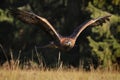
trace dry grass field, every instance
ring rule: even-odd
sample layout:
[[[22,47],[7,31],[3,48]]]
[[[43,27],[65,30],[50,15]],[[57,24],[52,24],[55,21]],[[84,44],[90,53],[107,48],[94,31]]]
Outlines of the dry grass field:
[[[0,69],[0,80],[120,80],[120,74],[119,72],[115,72],[101,71],[94,71],[88,72],[77,70],[73,70],[75,69],[71,70],[23,70],[17,69],[19,70],[15,69],[17,70],[12,70]]]

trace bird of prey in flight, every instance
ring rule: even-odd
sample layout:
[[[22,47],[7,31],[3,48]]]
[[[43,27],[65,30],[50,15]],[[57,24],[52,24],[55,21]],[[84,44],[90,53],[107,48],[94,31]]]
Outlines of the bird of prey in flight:
[[[112,15],[108,15],[100,17],[93,19],[88,20],[81,24],[77,27],[74,29],[73,33],[69,36],[67,36],[65,37],[59,34],[50,23],[49,21],[48,23],[48,20],[31,12],[29,12],[17,9],[11,9],[10,11],[13,16],[17,18],[26,23],[31,24],[38,26],[49,35],[50,35],[54,38],[52,42],[51,41],[48,45],[42,46],[45,47],[50,47],[50,46],[64,50],[68,51],[68,50],[72,49],[75,45],[76,41],[78,37],[84,29],[85,29],[90,26],[94,26],[101,25],[104,23],[106,23],[106,21],[109,21],[109,17]]]

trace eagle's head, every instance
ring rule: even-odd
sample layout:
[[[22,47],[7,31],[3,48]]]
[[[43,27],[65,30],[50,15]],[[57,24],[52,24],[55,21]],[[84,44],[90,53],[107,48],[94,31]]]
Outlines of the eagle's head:
[[[75,41],[73,39],[69,38],[64,38],[63,40],[62,38],[61,44],[62,48],[66,50],[69,50],[73,48],[75,43]]]
[[[69,47],[73,46],[72,45],[72,42],[68,40],[65,40],[64,42],[64,46]]]

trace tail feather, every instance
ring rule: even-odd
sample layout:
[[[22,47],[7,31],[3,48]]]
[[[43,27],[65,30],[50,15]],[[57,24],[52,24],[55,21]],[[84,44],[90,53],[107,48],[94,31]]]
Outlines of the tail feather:
[[[58,48],[58,47],[54,42],[50,42],[49,44],[42,46],[36,48]]]

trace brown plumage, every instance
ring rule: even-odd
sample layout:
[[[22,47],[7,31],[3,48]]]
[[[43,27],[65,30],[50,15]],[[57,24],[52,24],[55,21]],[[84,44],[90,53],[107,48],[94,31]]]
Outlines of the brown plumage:
[[[29,24],[33,24],[38,26],[40,25],[44,25],[39,27],[41,28],[41,29],[45,31],[47,31],[48,34],[52,36],[55,40],[49,44],[43,47],[43,48],[46,47],[52,47],[50,46],[54,47],[59,48],[63,50],[69,50],[73,48],[78,37],[84,29],[88,27],[89,26],[94,26],[101,25],[107,21],[109,21],[109,17],[112,15],[109,15],[93,19],[91,19],[85,22],[76,28],[70,36],[64,37],[60,35],[48,21],[44,18],[33,13],[20,10],[16,9],[12,10],[11,11],[12,15],[16,17],[22,21]]]

